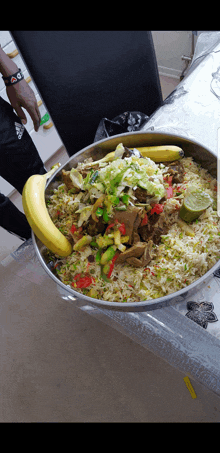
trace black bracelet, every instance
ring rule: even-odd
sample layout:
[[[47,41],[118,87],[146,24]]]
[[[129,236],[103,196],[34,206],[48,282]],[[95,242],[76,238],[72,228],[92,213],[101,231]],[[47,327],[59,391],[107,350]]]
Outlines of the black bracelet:
[[[17,83],[23,79],[24,79],[24,77],[21,71],[21,69],[19,69],[16,73],[9,76],[7,77],[3,77],[2,75],[2,79],[4,80],[6,86],[10,86],[15,84]]]

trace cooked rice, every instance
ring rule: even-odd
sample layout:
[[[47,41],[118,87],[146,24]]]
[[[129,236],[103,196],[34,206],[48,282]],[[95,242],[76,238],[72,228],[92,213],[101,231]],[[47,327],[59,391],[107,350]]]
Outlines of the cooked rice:
[[[61,259],[57,255],[57,273],[62,282],[74,289],[80,293],[87,294],[92,286],[97,292],[96,298],[107,301],[122,302],[134,302],[158,298],[175,292],[189,285],[205,274],[220,258],[220,224],[217,212],[217,203],[216,180],[204,169],[194,162],[192,157],[182,159],[185,172],[183,183],[173,184],[174,197],[166,200],[164,210],[172,213],[177,219],[179,209],[183,201],[185,190],[193,185],[206,191],[214,199],[213,204],[195,221],[189,225],[195,233],[194,237],[187,236],[176,222],[169,228],[169,233],[161,237],[161,243],[153,246],[155,255],[147,267],[135,268],[125,263],[115,265],[111,277],[111,283],[104,281],[100,274],[100,266],[95,262],[90,262],[87,256],[96,255],[97,250],[89,245],[79,252],[74,252],[66,258]],[[54,192],[50,199],[48,210],[51,217],[58,228],[68,237],[75,213],[74,202],[78,196],[80,204],[80,194],[71,194],[63,182]],[[80,273],[93,276],[93,282],[90,288],[74,288],[74,277]],[[64,215],[57,216],[57,211],[62,210],[65,205],[65,211]]]

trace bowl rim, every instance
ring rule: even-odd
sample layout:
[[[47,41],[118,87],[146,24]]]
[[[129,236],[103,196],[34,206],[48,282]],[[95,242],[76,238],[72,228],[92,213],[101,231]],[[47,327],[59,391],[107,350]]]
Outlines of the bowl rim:
[[[106,301],[103,299],[92,298],[76,291],[59,280],[50,270],[46,264],[40,252],[34,232],[32,231],[32,239],[35,251],[40,262],[47,274],[61,287],[76,299],[82,299],[86,302],[97,307],[121,311],[148,311],[152,309],[162,308],[165,306],[176,303],[183,300],[183,295],[194,290],[194,288],[200,285],[214,273],[220,266],[220,259],[202,276],[188,286],[177,291],[161,297],[153,299],[149,299],[138,302],[120,302]],[[124,136],[143,135],[158,135],[172,137],[172,139],[185,140],[205,149],[215,157],[218,158],[211,150],[203,146],[203,144],[193,139],[179,135],[164,132],[150,131],[135,131],[112,136],[91,144],[85,147],[73,155],[62,165],[56,171],[47,182],[45,189],[46,190],[50,183],[63,168],[75,157],[81,154],[93,146],[97,147],[104,143],[114,139],[118,140],[123,139]]]

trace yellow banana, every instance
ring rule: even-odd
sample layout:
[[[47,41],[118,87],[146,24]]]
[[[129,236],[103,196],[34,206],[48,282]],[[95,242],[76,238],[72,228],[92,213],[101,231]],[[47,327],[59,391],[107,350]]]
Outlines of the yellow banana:
[[[169,162],[173,161],[178,160],[184,157],[184,152],[180,147],[173,145],[165,145],[161,146],[141,147],[139,147],[135,149],[139,150],[143,157],[147,157],[151,159],[155,162],[162,162],[169,161]]]
[[[136,148],[142,155],[143,157],[147,157],[154,161],[155,162],[169,162],[173,161],[178,160],[184,157],[184,152],[180,147],[173,145],[164,145],[162,146],[140,147]],[[108,153],[105,157],[97,161],[91,162],[84,164],[84,168],[87,167],[91,167],[101,163],[114,161],[115,155],[115,151]],[[132,150],[135,148],[128,148]]]
[[[47,179],[59,168],[60,164],[56,164],[49,172],[43,175],[32,175],[26,182],[22,194],[22,202],[24,211],[27,219],[32,229],[36,235],[48,249],[49,249],[54,253],[60,256],[67,256],[71,254],[72,250],[72,246],[65,236],[59,231],[50,218],[45,202],[45,188]]]

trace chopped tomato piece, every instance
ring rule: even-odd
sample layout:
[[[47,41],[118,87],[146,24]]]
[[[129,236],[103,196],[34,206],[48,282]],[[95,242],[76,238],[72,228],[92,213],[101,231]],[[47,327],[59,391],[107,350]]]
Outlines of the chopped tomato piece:
[[[143,219],[142,218],[141,226],[143,226],[147,224],[148,222],[148,217],[146,213]]]
[[[163,212],[163,210],[164,206],[161,204],[155,204],[155,206],[151,209],[150,214],[153,215],[151,214],[155,213],[159,214]]]
[[[77,229],[75,225],[73,224],[70,230],[71,233],[73,234],[76,230]]]
[[[122,223],[119,228],[119,230],[123,236],[124,235],[126,234],[126,230],[125,225],[126,224]]]
[[[81,278],[77,283],[76,281],[77,288],[85,288],[91,285],[93,281],[91,277],[85,277]]]
[[[173,176],[172,175],[167,178],[167,177],[168,176],[164,177],[163,178],[164,181],[169,183],[169,186],[171,186],[172,182],[172,178]]]
[[[167,197],[168,199],[173,197],[173,189],[170,185],[167,189],[166,187],[167,195]]]
[[[173,176],[172,175],[168,177],[168,181],[170,187],[172,183],[172,178]]]
[[[81,277],[81,274],[77,274],[76,276],[75,274],[74,280],[76,280],[76,282],[72,282],[71,285],[74,287],[81,288],[85,288],[89,286],[93,283],[94,279],[92,277],[88,276]]]

